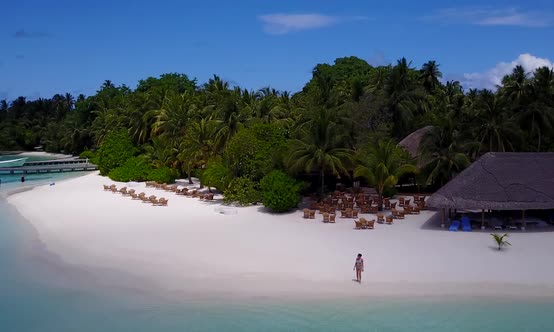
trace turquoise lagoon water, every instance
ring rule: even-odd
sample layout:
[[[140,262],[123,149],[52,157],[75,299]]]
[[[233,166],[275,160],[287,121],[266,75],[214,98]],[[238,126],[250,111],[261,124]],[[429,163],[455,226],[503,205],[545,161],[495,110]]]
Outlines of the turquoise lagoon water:
[[[554,331],[554,300],[516,300],[477,298],[396,298],[391,299],[379,298],[306,301],[290,301],[279,299],[237,299],[221,298],[178,300],[165,298],[147,291],[98,282],[90,271],[63,263],[42,246],[32,227],[0,196],[0,331],[34,331],[49,332],[72,331],[250,331],[510,331]],[[51,174],[46,177],[33,180],[36,184],[55,182],[68,174]],[[14,179],[7,179],[0,191],[17,188],[21,184]]]

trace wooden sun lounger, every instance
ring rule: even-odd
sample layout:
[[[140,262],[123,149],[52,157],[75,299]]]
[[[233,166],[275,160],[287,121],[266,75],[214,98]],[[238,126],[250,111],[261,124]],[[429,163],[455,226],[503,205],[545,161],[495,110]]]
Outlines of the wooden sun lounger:
[[[303,218],[305,219],[309,219],[310,217],[310,209],[305,208],[303,211]]]
[[[362,221],[358,220],[353,221],[355,222],[355,229],[363,229],[364,225]]]
[[[385,222],[384,217],[384,215],[382,213],[378,213],[377,216],[377,223],[380,223],[381,224]]]
[[[367,229],[374,229],[375,220],[373,218],[372,220],[366,221],[366,225],[365,225]]]
[[[405,203],[405,198],[403,197],[399,197],[398,200],[398,205],[401,207],[403,207]]]
[[[111,192],[113,193],[117,193],[118,191],[116,187],[114,186],[110,188]]]
[[[330,214],[330,217],[329,222],[331,223],[335,223],[336,215],[334,214]]]
[[[310,210],[309,213],[309,218],[311,219],[315,219],[315,216],[316,210]]]
[[[326,212],[324,213],[323,214],[323,222],[326,223],[330,222],[329,215],[330,214]]]
[[[110,190],[110,186],[106,185],[103,185],[103,190],[108,191]]]
[[[392,224],[393,222],[393,217],[391,215],[387,215],[386,218],[386,223],[388,224]]]
[[[168,199],[166,199],[162,197],[162,199],[161,197],[158,201],[158,205],[161,206],[167,206],[168,202]]]
[[[150,196],[152,197],[149,197],[150,202],[154,205],[159,205],[159,201],[158,200],[155,196]]]
[[[130,195],[132,199],[139,199],[139,198],[138,194],[134,193],[131,193]]]

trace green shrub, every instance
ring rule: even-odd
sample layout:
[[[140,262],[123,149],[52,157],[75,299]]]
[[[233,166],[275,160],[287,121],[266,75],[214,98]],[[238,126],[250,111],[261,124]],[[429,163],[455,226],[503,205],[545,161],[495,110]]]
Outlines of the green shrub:
[[[80,159],[88,159],[89,161],[90,162],[96,164],[97,162],[97,155],[94,151],[88,150],[84,150],[79,156]]]
[[[261,200],[260,193],[256,187],[256,183],[249,178],[245,177],[240,177],[232,180],[229,185],[227,189],[224,190],[224,203],[236,202],[242,205],[248,205],[257,203]]]
[[[208,162],[207,166],[202,175],[201,180],[203,184],[210,187],[214,187],[219,190],[223,192],[227,189],[232,179],[232,175],[230,171],[221,161],[217,160],[215,161]]]
[[[302,184],[295,179],[280,171],[276,170],[266,175],[260,182],[260,186],[262,194],[262,203],[268,208],[276,212],[282,213],[283,212],[287,212],[296,207],[300,201],[301,197],[299,193],[302,188]]]
[[[268,124],[256,124],[249,128],[245,128],[238,131],[229,142],[225,150],[225,153],[228,159],[228,165],[234,176],[239,177],[249,177],[256,181],[258,181],[271,171],[282,166],[283,156],[287,148],[286,134],[285,130],[274,125]]]
[[[145,181],[152,170],[151,167],[138,157],[131,157],[121,166],[113,169],[109,172],[108,176],[113,180],[122,182],[135,181]]]
[[[160,183],[173,183],[177,177],[178,176],[177,171],[171,168],[165,166],[157,169],[151,169],[148,174],[147,179],[147,180],[152,181],[154,181]]]
[[[115,131],[108,134],[98,151],[98,155],[97,164],[102,175],[107,175],[112,170],[123,165],[127,160],[137,154],[138,150],[134,145],[126,129],[120,129],[122,130]]]

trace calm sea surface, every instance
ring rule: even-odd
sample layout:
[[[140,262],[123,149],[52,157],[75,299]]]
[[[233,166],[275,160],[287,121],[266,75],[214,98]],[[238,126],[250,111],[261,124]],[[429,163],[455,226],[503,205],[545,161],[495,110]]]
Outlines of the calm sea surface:
[[[42,246],[34,230],[0,195],[0,331],[34,331],[49,332],[72,331],[264,331],[512,331],[554,331],[554,301],[536,300],[519,300],[515,301],[482,298],[468,299],[445,298],[437,299],[382,299],[287,302],[280,300],[206,300],[172,301],[136,291],[116,287],[89,284],[89,272],[78,267],[69,266],[60,261]],[[0,193],[32,184],[49,185],[65,177],[79,176],[75,173],[65,173],[33,176],[27,176],[24,185],[19,182],[20,176],[1,176],[2,182]]]

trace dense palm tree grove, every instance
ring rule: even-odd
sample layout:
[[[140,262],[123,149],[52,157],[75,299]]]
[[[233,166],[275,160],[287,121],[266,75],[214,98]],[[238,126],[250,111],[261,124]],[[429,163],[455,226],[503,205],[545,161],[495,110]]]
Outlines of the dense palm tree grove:
[[[201,85],[182,74],[167,74],[139,81],[135,90],[106,81],[93,96],[58,94],[49,99],[27,100],[23,97],[0,103],[0,150],[31,150],[40,144],[46,151],[79,154],[86,150],[96,151],[111,133],[124,130],[138,151],[137,157],[148,163],[150,167],[171,169],[175,176],[200,176],[205,172],[204,182],[225,191],[235,182],[248,189],[249,185],[255,189],[264,175],[277,169],[308,183],[305,187],[315,191],[331,189],[335,181],[347,182],[355,179],[355,175],[384,191],[384,183],[393,186],[406,171],[413,171],[409,164],[421,166],[416,177],[421,185],[441,185],[487,151],[554,151],[554,74],[551,68],[540,68],[530,74],[519,66],[503,79],[497,90],[464,90],[457,81],[443,82],[439,65],[434,61],[427,62],[419,70],[403,57],[394,65],[375,67],[356,57],[338,58],[333,65],[319,64],[314,68],[312,78],[301,91],[293,94],[268,88],[252,91],[233,86],[216,76]],[[433,126],[422,142],[419,161],[412,160],[394,144],[413,131],[426,126]]]

